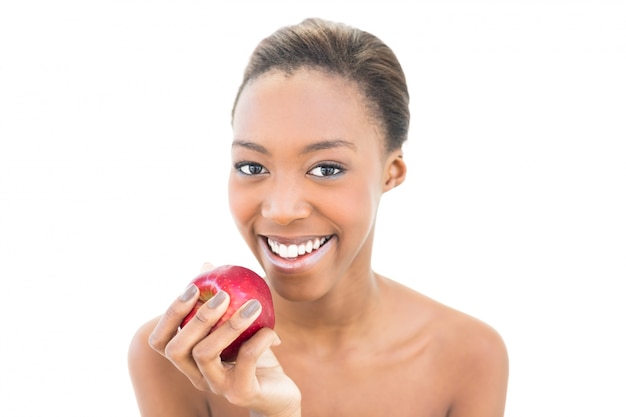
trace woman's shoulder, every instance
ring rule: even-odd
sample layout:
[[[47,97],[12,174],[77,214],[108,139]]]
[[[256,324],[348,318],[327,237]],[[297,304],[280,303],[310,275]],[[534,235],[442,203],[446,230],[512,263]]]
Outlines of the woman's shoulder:
[[[143,415],[165,416],[170,415],[189,416],[209,415],[207,400],[180,371],[167,359],[151,347],[149,341],[150,335],[158,322],[159,316],[141,325],[133,336],[128,349],[128,367],[131,380],[135,392],[138,405]]]
[[[411,320],[405,320],[402,326],[407,329],[407,322],[413,323],[413,327],[409,329],[411,343],[419,347],[420,358],[427,363],[431,374],[427,377],[441,384],[442,392],[449,392],[451,415],[501,415],[504,407],[508,380],[509,364],[507,349],[503,339],[497,330],[485,322],[471,315],[453,308],[400,284],[392,283],[390,295],[396,300],[395,311],[397,317],[400,312],[402,317],[411,317]]]
[[[143,370],[144,367],[149,367],[162,361],[162,356],[152,349],[149,342],[150,335],[158,322],[159,318],[157,317],[146,322],[140,325],[131,339],[128,352],[128,361],[129,369],[131,373],[131,378],[136,373]]]
[[[428,344],[434,347],[433,351],[440,355],[446,355],[448,360],[459,357],[467,366],[476,365],[480,362],[484,365],[486,360],[492,362],[494,366],[504,366],[508,363],[507,350],[503,339],[497,330],[482,320],[445,304],[404,285],[392,280],[388,280],[390,298],[394,300],[394,310],[406,317],[411,317],[415,334],[419,334],[421,340],[428,339]]]

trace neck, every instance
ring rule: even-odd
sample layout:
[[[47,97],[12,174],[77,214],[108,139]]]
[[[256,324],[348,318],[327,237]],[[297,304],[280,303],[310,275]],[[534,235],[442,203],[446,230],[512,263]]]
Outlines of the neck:
[[[276,331],[282,339],[288,338],[291,345],[296,346],[300,349],[315,350],[320,354],[327,352],[333,352],[342,347],[348,347],[365,337],[373,328],[372,322],[375,318],[380,302],[380,278],[370,270],[366,276],[352,277],[343,281],[346,285],[332,290],[315,300],[301,301],[292,301],[279,297],[274,300],[277,320]]]

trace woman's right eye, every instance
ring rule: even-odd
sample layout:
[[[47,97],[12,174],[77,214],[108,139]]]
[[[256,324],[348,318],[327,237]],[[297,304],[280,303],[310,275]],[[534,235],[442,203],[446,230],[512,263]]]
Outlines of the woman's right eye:
[[[263,174],[268,172],[262,165],[255,163],[247,162],[243,162],[235,165],[236,169],[245,175],[250,175],[250,176]]]

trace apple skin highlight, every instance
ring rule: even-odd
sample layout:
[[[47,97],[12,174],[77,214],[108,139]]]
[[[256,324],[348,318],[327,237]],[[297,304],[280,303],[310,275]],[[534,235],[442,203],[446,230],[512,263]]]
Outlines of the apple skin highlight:
[[[225,313],[212,328],[209,333],[224,323],[248,300],[255,299],[260,302],[262,309],[260,316],[236,339],[226,348],[221,352],[221,359],[226,362],[234,362],[242,344],[262,328],[267,327],[273,329],[275,324],[275,316],[271,292],[265,280],[253,271],[245,267],[234,265],[222,265],[201,273],[190,282],[198,287],[200,294],[198,301],[191,311],[183,320],[180,327],[184,327],[195,314],[200,307],[220,290],[226,291],[230,298],[230,303]]]

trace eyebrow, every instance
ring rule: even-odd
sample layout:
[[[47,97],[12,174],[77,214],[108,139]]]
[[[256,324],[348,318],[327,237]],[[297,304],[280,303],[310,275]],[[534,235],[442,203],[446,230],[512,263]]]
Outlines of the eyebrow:
[[[331,149],[342,147],[348,148],[356,152],[357,148],[354,143],[340,139],[334,139],[332,140],[324,140],[313,143],[306,146],[299,152],[300,156],[306,154],[322,150]],[[237,147],[241,147],[263,154],[268,155],[271,153],[265,147],[257,143],[244,140],[234,140],[231,145],[233,148]]]
[[[333,140],[324,140],[310,144],[304,147],[300,154],[305,154],[321,150],[332,149],[341,147],[345,147],[354,151],[358,150],[355,144],[346,140],[338,139]]]
[[[237,147],[241,147],[254,151],[264,154],[269,154],[269,151],[264,147],[263,146],[253,142],[242,140],[234,140],[232,143],[231,147],[233,148]]]

